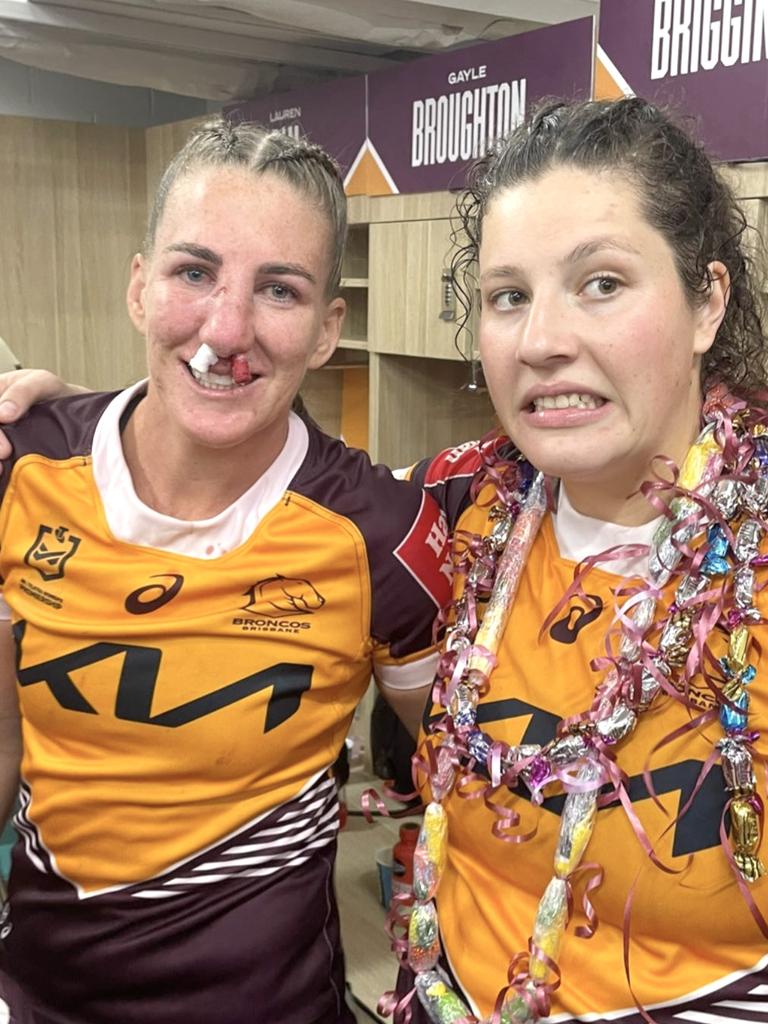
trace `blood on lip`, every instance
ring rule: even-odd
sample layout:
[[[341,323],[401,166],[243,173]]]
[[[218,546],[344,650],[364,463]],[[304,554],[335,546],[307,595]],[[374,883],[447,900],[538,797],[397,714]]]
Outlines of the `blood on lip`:
[[[232,377],[235,383],[239,385],[245,385],[251,382],[251,372],[249,368],[247,356],[242,354],[232,357],[231,370]]]

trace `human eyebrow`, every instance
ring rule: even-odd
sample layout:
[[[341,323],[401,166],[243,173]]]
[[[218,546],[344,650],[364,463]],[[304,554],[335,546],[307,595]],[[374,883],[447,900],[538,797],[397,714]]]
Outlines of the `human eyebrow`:
[[[271,263],[267,264],[262,264],[259,268],[259,273],[264,275],[287,276],[292,275],[301,277],[313,284],[317,284],[315,276],[302,266],[298,264],[288,263]]]
[[[639,255],[638,251],[627,239],[613,236],[601,236],[578,245],[566,256],[561,260],[561,264],[573,264],[604,251],[618,251],[633,255]]]
[[[174,243],[166,247],[165,252],[178,252],[206,262],[218,267],[222,265],[222,259],[220,255],[207,247],[199,245],[195,243],[180,242]]]
[[[482,284],[492,280],[513,278],[518,276],[522,273],[519,268],[509,265],[502,265],[504,266],[491,267],[480,275],[478,283]]]

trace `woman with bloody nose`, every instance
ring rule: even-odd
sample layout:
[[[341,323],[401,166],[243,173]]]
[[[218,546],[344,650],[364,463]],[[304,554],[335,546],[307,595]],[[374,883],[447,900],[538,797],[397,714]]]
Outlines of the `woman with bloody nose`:
[[[438,504],[290,411],[305,373],[331,357],[345,311],[338,290],[346,224],[344,191],[337,167],[318,147],[255,127],[216,121],[196,131],[162,179],[143,249],[132,261],[127,310],[147,344],[148,380],[117,395],[79,395],[36,407],[12,432],[13,453],[2,475],[2,580],[11,622],[3,622],[0,703],[3,762],[1,802],[6,813],[16,795],[21,757],[19,831],[0,936],[0,1018],[24,1024],[350,1024],[332,876],[340,811],[330,771],[372,674],[401,711],[414,702],[419,713],[436,664],[431,629],[435,611],[449,596],[443,553],[417,540],[440,528]]]

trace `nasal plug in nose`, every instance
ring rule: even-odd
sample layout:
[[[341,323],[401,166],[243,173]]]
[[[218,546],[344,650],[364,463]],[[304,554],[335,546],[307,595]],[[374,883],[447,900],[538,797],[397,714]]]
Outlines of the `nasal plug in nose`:
[[[231,366],[231,373],[233,381],[239,385],[247,385],[251,380],[251,373],[248,362],[248,358],[243,353],[232,357]]]
[[[189,362],[189,366],[198,373],[207,373],[210,369],[220,358],[217,354],[208,344],[202,343]],[[247,356],[243,354],[239,354],[230,358],[231,373],[232,379],[236,384],[243,386],[249,384],[252,378]]]
[[[206,373],[213,364],[217,362],[218,357],[214,350],[206,343],[202,343],[192,358],[189,362],[189,366],[196,371],[200,373]]]

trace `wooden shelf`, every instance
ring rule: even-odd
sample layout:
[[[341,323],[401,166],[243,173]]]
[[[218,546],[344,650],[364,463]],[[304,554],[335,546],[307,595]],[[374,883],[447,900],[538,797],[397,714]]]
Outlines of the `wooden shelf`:
[[[346,338],[342,338],[339,342],[339,348],[356,350],[361,351],[368,351],[368,343],[366,339]]]
[[[368,288],[368,277],[362,277],[354,278],[350,277],[348,278],[342,278],[340,282],[340,286],[342,289],[349,288]]]

